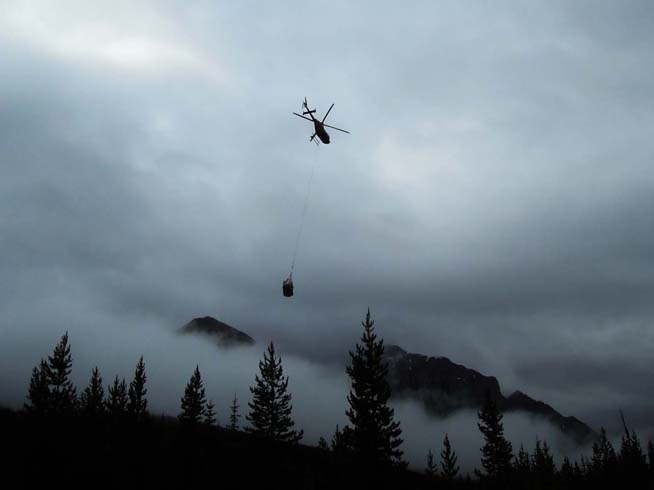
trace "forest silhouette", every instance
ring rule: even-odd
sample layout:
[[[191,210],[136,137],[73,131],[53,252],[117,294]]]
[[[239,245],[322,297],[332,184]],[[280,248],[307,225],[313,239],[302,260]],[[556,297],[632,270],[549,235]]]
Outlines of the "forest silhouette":
[[[317,448],[302,444],[303,431],[295,426],[289,379],[272,342],[268,345],[250,391],[252,396],[243,415],[237,395],[225,410],[229,421],[224,427],[216,423],[216,411],[223,412],[207,399],[200,367],[196,366],[180,399],[180,411],[177,417],[152,415],[148,409],[146,363],[142,356],[137,362],[131,382],[115,377],[106,388],[99,367],[93,367],[88,384],[79,394],[70,378],[73,360],[68,334],[64,334],[51,353],[33,369],[23,410],[0,410],[0,426],[5,454],[3,475],[19,477],[21,482],[55,484],[145,483],[191,487],[208,483],[283,488],[437,488],[544,489],[654,488],[654,444],[649,441],[645,450],[635,432],[629,430],[625,422],[620,448],[614,448],[603,427],[592,448],[592,455],[556,464],[547,441],[537,441],[531,452],[521,445],[517,453],[505,436],[502,413],[489,395],[478,415],[478,427],[483,436],[479,467],[471,474],[461,473],[453,441],[457,434],[446,434],[440,446],[428,451],[424,471],[409,469],[403,458],[401,425],[389,403],[391,392],[387,379],[388,367],[383,360],[384,342],[376,334],[369,309],[362,323],[363,332],[350,357],[346,372],[351,382],[346,413],[349,423],[343,427],[337,426],[329,440],[321,436]]]

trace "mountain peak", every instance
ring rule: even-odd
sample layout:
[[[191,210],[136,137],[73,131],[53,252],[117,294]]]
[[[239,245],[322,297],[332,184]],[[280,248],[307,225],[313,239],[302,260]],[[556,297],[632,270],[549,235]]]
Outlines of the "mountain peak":
[[[180,328],[179,333],[184,334],[199,334],[209,336],[220,346],[234,346],[240,344],[247,345],[255,343],[253,338],[241,331],[233,327],[210,316],[206,316],[193,319],[184,326]]]
[[[391,344],[389,345],[384,346],[384,353],[385,357],[390,358],[398,356],[403,356],[407,354],[407,352],[402,349],[402,348],[396,345]]]

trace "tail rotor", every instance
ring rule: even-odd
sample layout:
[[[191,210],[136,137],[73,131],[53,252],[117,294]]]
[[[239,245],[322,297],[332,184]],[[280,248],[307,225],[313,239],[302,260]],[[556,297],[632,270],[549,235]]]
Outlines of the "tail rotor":
[[[308,107],[308,103],[306,97],[305,98],[302,104],[303,114],[304,115],[310,114],[314,114],[316,111],[316,109],[312,110],[311,111]]]

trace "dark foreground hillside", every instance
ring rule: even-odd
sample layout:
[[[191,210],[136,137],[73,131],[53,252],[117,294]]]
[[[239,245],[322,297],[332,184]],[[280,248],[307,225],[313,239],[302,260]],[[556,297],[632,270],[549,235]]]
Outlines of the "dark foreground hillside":
[[[592,456],[556,462],[547,441],[536,440],[534,449],[515,448],[505,436],[501,403],[487,393],[476,424],[484,439],[480,452],[480,466],[472,479],[461,473],[455,449],[446,433],[440,451],[428,450],[424,472],[408,471],[403,456],[402,428],[388,402],[392,394],[388,381],[389,368],[384,356],[384,343],[376,335],[370,310],[362,321],[363,335],[350,354],[350,364],[345,368],[352,385],[346,396],[348,425],[335,430],[330,443],[322,437],[316,448],[302,445],[303,431],[295,426],[289,382],[272,342],[267,347],[252,386],[244,421],[240,421],[239,401],[235,395],[229,410],[229,430],[216,426],[215,405],[207,398],[199,365],[195,369],[183,392],[178,418],[155,416],[148,410],[146,363],[142,357],[138,360],[130,384],[116,376],[105,392],[99,367],[93,367],[88,385],[79,393],[71,378],[73,360],[67,332],[63,335],[51,354],[33,368],[23,411],[0,410],[0,474],[6,481],[19,482],[22,489],[33,485],[103,487],[107,485],[188,488],[222,486],[227,488],[316,489],[338,488],[375,489],[463,489],[468,488],[514,490],[630,488],[654,489],[654,441],[644,447],[636,433],[628,428],[623,416],[624,431],[619,447],[614,447],[603,428],[592,448]]]
[[[394,466],[365,467],[346,454],[299,444],[276,443],[245,432],[201,425],[186,427],[173,417],[151,417],[137,424],[126,419],[113,421],[110,417],[92,420],[79,416],[53,418],[0,409],[0,429],[3,458],[0,458],[0,471],[5,481],[20,483],[19,489],[41,484],[56,488],[82,485],[93,488],[111,485],[194,489],[210,486],[224,488],[311,489],[544,489],[598,489],[603,488],[654,489],[653,480],[645,474],[637,478],[609,468],[601,477],[581,474],[566,479],[562,474],[523,479],[518,469],[509,480],[499,485],[484,479],[459,478],[449,481]]]
[[[421,474],[393,467],[377,468],[364,471],[346,457],[339,457],[330,451],[298,444],[273,443],[245,432],[204,426],[185,427],[173,418],[153,417],[141,424],[105,419],[101,421],[81,418],[44,418],[3,409],[0,413],[0,431],[5,458],[1,458],[3,479],[20,482],[23,489],[29,484],[65,485],[84,484],[91,488],[110,484],[133,485],[139,483],[152,487],[156,485],[178,488],[198,488],[210,485],[219,488],[234,488],[234,484],[248,488],[320,489],[335,488],[432,488],[433,481]],[[462,480],[454,488],[468,488]]]

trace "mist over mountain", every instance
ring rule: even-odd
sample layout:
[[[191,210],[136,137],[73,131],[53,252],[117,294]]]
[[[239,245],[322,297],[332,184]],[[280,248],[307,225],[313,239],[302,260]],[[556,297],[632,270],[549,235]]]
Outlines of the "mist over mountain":
[[[580,445],[592,443],[597,438],[597,433],[575,417],[562,415],[545,402],[535,400],[521,391],[516,391],[506,397],[502,394],[498,380],[492,376],[486,376],[474,370],[453,362],[445,357],[432,357],[420,354],[408,353],[397,345],[387,345],[385,355],[389,365],[389,382],[395,396],[412,398],[421,402],[428,412],[436,416],[448,416],[461,409],[481,409],[486,396],[496,401],[504,412],[523,412],[549,421],[563,433]]]
[[[519,390],[506,397],[502,394],[498,380],[492,376],[486,376],[474,370],[453,362],[445,357],[432,357],[420,354],[408,353],[396,345],[386,345],[385,350],[385,359],[389,367],[389,382],[395,399],[409,399],[419,402],[432,417],[443,418],[451,416],[460,411],[477,410],[481,408],[487,395],[505,412],[522,412],[550,423],[577,444],[582,445],[591,443],[597,438],[597,433],[584,423],[573,416],[564,416],[548,404],[534,399]],[[179,333],[201,335],[222,347],[254,344],[252,337],[238,329],[209,316],[195,318],[179,329]]]

